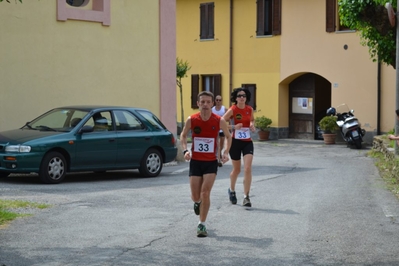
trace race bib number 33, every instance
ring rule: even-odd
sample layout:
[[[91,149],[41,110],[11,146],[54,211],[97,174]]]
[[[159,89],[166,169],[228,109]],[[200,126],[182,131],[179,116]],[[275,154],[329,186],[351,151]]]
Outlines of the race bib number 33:
[[[250,129],[248,128],[242,128],[238,130],[235,130],[234,134],[235,139],[250,139],[251,135],[250,134]]]
[[[203,138],[195,137],[194,140],[194,150],[195,152],[208,153],[214,153],[215,139],[213,138]]]

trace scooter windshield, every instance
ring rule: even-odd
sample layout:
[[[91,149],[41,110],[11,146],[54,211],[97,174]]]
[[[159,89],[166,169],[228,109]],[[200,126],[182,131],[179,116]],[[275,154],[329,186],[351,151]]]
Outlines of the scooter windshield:
[[[350,111],[349,107],[344,103],[345,104],[341,104],[336,107],[336,111],[338,114],[349,113]]]

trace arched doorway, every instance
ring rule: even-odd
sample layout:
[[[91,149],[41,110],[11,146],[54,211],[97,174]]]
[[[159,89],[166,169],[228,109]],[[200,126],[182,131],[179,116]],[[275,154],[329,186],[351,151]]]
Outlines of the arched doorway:
[[[316,127],[321,118],[325,115],[326,110],[331,106],[331,83],[323,77],[313,73],[307,73],[293,80],[289,85],[289,106],[290,110],[289,115],[289,138],[308,139],[318,139]]]

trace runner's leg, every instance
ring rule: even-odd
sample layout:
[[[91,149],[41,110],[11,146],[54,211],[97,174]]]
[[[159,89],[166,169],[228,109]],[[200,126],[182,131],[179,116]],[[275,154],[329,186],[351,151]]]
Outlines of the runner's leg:
[[[252,180],[252,167],[253,155],[251,154],[247,154],[243,156],[244,166],[244,178],[243,182],[244,188],[244,194],[248,196],[250,191]]]
[[[233,168],[230,174],[230,189],[233,191],[235,191],[235,187],[238,176],[241,170],[241,160],[231,160],[232,162]]]
[[[211,174],[206,174],[203,176],[203,180],[200,195],[201,195],[201,199],[200,214],[200,221],[205,223],[207,216],[210,206],[210,193],[216,178],[216,174],[214,173],[209,173]]]
[[[200,202],[201,200],[201,189],[203,181],[203,178],[200,176],[190,176],[190,183],[191,193],[191,197],[194,202]]]

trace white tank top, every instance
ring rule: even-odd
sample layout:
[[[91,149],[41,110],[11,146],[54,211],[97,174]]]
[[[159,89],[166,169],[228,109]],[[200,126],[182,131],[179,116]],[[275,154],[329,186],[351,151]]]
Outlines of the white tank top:
[[[215,107],[216,106],[212,107],[212,111],[213,113],[218,115],[222,117],[225,113],[226,112],[226,108],[223,106],[221,106],[221,108],[218,112],[218,109],[217,111]]]
[[[221,106],[221,108],[218,112],[218,109],[217,111],[215,107],[216,106],[212,107],[212,113],[213,113],[222,117],[225,113],[226,112],[226,108],[223,106]],[[218,132],[223,132],[223,130],[221,130]]]

